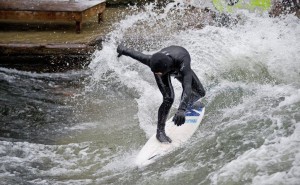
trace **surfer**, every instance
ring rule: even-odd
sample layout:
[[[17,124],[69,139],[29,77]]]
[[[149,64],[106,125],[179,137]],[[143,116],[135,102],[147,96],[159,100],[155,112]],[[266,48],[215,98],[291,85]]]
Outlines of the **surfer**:
[[[122,55],[128,56],[150,67],[153,73],[159,89],[163,96],[163,101],[159,108],[158,113],[158,121],[156,137],[160,142],[165,142],[170,143],[173,141],[165,134],[165,126],[167,117],[169,113],[171,107],[174,101],[174,92],[170,77],[173,76],[182,84],[183,92],[182,92],[180,104],[176,113],[173,119],[175,125],[180,126],[185,123],[185,112],[188,107],[192,106],[194,102],[205,96],[205,91],[201,83],[198,78],[194,72],[191,68],[190,64],[191,60],[189,52],[185,48],[178,46],[171,46],[164,48],[158,52],[151,55],[144,54],[140,52],[126,47],[120,44],[117,49],[118,57]]]

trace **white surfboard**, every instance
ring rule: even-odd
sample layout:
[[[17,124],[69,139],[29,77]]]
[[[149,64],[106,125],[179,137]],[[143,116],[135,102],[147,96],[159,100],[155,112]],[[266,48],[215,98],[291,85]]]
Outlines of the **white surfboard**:
[[[157,159],[179,147],[187,141],[195,132],[200,124],[205,112],[205,108],[200,105],[192,109],[188,109],[186,113],[186,120],[184,124],[180,126],[176,126],[172,120],[173,118],[169,119],[166,123],[165,131],[167,136],[171,138],[172,143],[163,143],[159,142],[156,138],[156,133],[149,139],[140,151],[137,157],[135,162],[137,166],[142,167],[152,163]]]

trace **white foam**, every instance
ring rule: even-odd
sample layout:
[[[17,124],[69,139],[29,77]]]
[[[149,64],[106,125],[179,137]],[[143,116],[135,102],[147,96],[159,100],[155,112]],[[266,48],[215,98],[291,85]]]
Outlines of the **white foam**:
[[[224,27],[207,26],[202,29],[189,28],[176,30],[174,26],[177,22],[168,17],[165,28],[154,29],[131,33],[127,30],[138,30],[139,26],[144,24],[153,28],[171,12],[171,8],[161,14],[153,11],[153,4],[144,12],[128,17],[116,26],[117,30],[111,33],[112,40],[103,43],[103,49],[95,54],[95,58],[90,66],[94,71],[94,81],[110,76],[102,75],[113,70],[112,76],[123,84],[138,91],[139,97],[135,99],[138,103],[138,115],[140,126],[148,137],[155,131],[157,116],[157,110],[161,101],[161,96],[150,71],[147,67],[128,57],[116,58],[116,52],[117,44],[125,38],[134,37],[148,39],[152,36],[162,36],[149,46],[141,47],[140,42],[136,47],[142,52],[150,54],[155,52],[163,47],[176,44],[183,46],[190,52],[192,59],[192,67],[207,90],[206,101],[210,107],[210,102],[214,102],[220,95],[229,94],[239,90],[243,91],[240,99],[226,107],[221,107],[217,110],[210,111],[222,112],[218,118],[206,117],[209,121],[222,124],[213,128],[221,132],[234,126],[245,125],[255,117],[272,121],[272,127],[280,130],[265,136],[266,140],[260,147],[241,152],[240,156],[210,174],[210,180],[215,184],[222,182],[241,182],[250,181],[254,183],[261,182],[267,184],[278,183],[280,176],[292,184],[300,178],[296,174],[299,170],[299,123],[293,118],[294,112],[287,112],[292,125],[296,127],[292,134],[286,137],[281,134],[285,132],[284,124],[286,119],[282,114],[286,108],[299,104],[300,55],[300,20],[292,16],[280,18],[271,18],[264,15],[260,16],[245,12],[239,13],[240,20],[239,24],[230,28]],[[169,171],[164,174],[165,177],[171,177],[186,170],[195,170],[179,166],[174,166],[175,173]],[[176,98],[174,108],[177,108],[181,90],[180,84],[174,83]],[[284,169],[272,173],[272,165],[276,166],[278,162],[290,165]],[[116,165],[112,163],[107,167],[114,169]],[[252,141],[243,141],[246,146]],[[213,112],[207,112],[207,115],[213,115]],[[224,151],[219,157],[225,157]],[[232,118],[228,122],[225,118]],[[207,164],[213,164],[213,160]],[[173,31],[164,31],[169,29]]]
[[[131,168],[132,169],[136,167],[136,166],[134,163],[135,158],[138,152],[138,151],[133,150],[135,151],[124,152],[126,153],[120,153],[120,155],[115,156],[111,159],[109,163],[102,168],[101,171],[107,171],[122,172]]]
[[[254,184],[279,184],[284,182],[284,184],[298,184],[300,176],[296,173],[300,171],[300,157],[299,153],[300,143],[300,123],[296,123],[296,128],[294,132],[291,136],[279,138],[279,140],[273,144],[263,145],[259,148],[249,150],[240,156],[236,159],[227,164],[222,168],[216,172],[211,174],[211,179],[213,184],[241,182],[250,180]],[[271,173],[274,169],[275,173]]]

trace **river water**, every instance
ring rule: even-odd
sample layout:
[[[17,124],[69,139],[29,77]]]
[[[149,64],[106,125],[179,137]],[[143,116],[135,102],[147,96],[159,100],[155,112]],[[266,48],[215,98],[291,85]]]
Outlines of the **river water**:
[[[266,15],[239,11],[226,26],[209,18],[206,13],[200,13],[198,9],[192,9],[182,6],[168,6],[160,11],[153,5],[147,5],[141,10],[137,9],[114,26],[103,45],[103,50],[94,52],[92,61],[88,69],[63,73],[40,74],[0,68],[0,184],[134,184],[173,185],[190,184],[247,184],[298,185],[300,180],[300,20],[293,15],[271,18]],[[128,57],[117,58],[116,48],[119,43],[149,54],[169,45],[182,45],[190,52],[192,59],[192,67],[205,87],[207,94],[203,101],[206,106],[206,114],[198,130],[188,143],[145,168],[137,168],[133,163],[138,152],[150,136],[155,132],[157,111],[162,99],[150,70],[145,66]],[[173,79],[176,97],[171,113],[176,110],[181,92],[180,84]]]

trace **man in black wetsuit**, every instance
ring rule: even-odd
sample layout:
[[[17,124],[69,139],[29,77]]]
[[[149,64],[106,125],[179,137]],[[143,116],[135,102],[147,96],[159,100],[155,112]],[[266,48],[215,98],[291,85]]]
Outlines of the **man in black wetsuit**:
[[[182,83],[183,90],[180,104],[176,113],[173,119],[175,125],[180,126],[185,123],[185,111],[196,101],[201,98],[205,96],[205,91],[201,83],[198,78],[194,72],[191,68],[190,64],[191,60],[190,56],[188,52],[185,48],[178,46],[170,46],[165,48],[158,52],[151,55],[147,55],[132,49],[127,48],[120,44],[117,49],[118,57],[122,55],[128,56],[150,67],[152,72],[153,72],[159,89],[163,96],[163,101],[158,111],[158,122],[156,138],[161,142],[167,142],[172,143],[171,139],[166,135],[165,130],[165,123],[170,109],[174,101],[174,91],[171,82],[170,76],[173,76]]]

